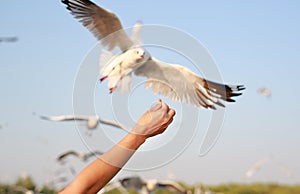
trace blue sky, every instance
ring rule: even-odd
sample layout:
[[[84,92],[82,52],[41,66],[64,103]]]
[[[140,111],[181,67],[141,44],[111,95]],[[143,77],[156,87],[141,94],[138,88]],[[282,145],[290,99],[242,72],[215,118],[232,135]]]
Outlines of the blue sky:
[[[300,106],[297,102],[300,97],[298,86],[300,71],[299,65],[300,35],[300,3],[296,1],[218,1],[193,1],[175,2],[171,0],[144,2],[134,0],[127,3],[116,1],[103,1],[97,0],[96,3],[115,12],[119,17],[124,27],[130,27],[138,20],[142,20],[144,24],[154,24],[171,26],[186,32],[194,37],[206,47],[218,66],[224,81],[233,84],[243,84],[247,87],[243,96],[238,98],[236,104],[228,104],[221,134],[214,148],[204,157],[197,156],[199,145],[205,133],[205,127],[199,129],[191,144],[178,158],[161,168],[143,172],[122,171],[118,176],[123,176],[137,174],[145,178],[167,178],[167,174],[173,174],[179,180],[190,183],[218,184],[216,183],[267,181],[287,183],[299,183],[300,178],[299,157],[299,128],[298,123]],[[48,115],[69,114],[73,112],[72,102],[74,81],[80,65],[89,50],[98,42],[82,25],[71,16],[60,1],[46,1],[30,0],[25,4],[15,0],[0,2],[0,18],[1,26],[0,37],[16,36],[20,39],[15,43],[0,43],[1,63],[0,79],[1,95],[0,108],[0,124],[8,123],[0,131],[1,152],[0,182],[14,181],[21,173],[31,174],[40,184],[49,182],[53,177],[53,172],[61,167],[55,161],[56,155],[68,149],[87,150],[75,127],[75,123],[55,123],[43,121],[32,115],[33,112]],[[244,180],[244,173],[251,165],[265,157],[272,157],[271,161],[249,180]],[[131,111],[136,119],[157,98],[148,90],[139,102],[144,105]],[[97,108],[109,100],[106,87],[96,85]],[[268,87],[274,92],[270,100],[257,94],[258,87]],[[93,147],[97,147],[101,133],[99,128],[88,141]],[[278,166],[284,166],[293,173],[293,177],[287,177],[280,171]],[[212,113],[200,109],[201,118],[205,124]],[[113,119],[109,106],[106,106],[104,115],[109,119]],[[74,161],[78,171],[87,164]],[[99,145],[99,149],[106,149],[110,145]],[[180,106],[176,103],[169,102],[175,107]]]

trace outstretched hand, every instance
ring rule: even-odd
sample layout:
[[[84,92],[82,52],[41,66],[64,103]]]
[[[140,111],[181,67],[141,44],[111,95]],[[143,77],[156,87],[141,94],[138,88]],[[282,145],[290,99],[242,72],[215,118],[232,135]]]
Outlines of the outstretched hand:
[[[80,173],[73,182],[62,191],[58,194],[88,193],[86,194],[96,193],[108,183],[122,168],[139,147],[139,146],[143,144],[147,138],[163,133],[172,121],[175,114],[175,110],[170,109],[168,105],[159,100],[158,103],[143,114],[129,134],[128,134],[116,145],[102,155],[94,161],[83,170]]]
[[[158,103],[143,114],[134,127],[131,132],[135,134],[141,135],[146,137],[147,138],[163,133],[172,121],[175,114],[175,110],[168,108],[170,107],[159,99]]]

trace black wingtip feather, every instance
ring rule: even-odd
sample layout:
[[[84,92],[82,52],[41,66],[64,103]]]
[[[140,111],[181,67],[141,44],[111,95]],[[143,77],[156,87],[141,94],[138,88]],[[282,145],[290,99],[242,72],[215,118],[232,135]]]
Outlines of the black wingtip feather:
[[[230,96],[233,97],[234,97],[242,95],[242,93],[231,93]]]
[[[61,0],[61,2],[67,5],[73,4],[74,5],[84,5],[82,6],[86,5],[84,6],[93,5],[97,5],[89,0],[71,0],[73,1],[67,0]]]
[[[238,91],[240,91],[245,89],[247,88],[243,85],[239,85],[237,86],[236,86]]]
[[[229,98],[225,100],[228,102],[237,102],[233,99]]]
[[[214,103],[216,104],[224,108],[225,108],[225,105],[218,101]]]
[[[210,109],[216,110],[216,107],[212,105],[208,106]]]

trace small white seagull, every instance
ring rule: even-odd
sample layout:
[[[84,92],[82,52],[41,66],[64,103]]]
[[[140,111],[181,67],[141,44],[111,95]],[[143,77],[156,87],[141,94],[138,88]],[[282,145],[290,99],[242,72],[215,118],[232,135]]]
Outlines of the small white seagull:
[[[269,160],[270,159],[266,158],[264,159],[263,159],[259,161],[258,161],[246,172],[245,176],[248,178],[250,178],[265,165]]]
[[[104,152],[96,151],[95,151],[87,153],[78,152],[73,150],[69,150],[69,151],[63,153],[58,156],[57,159],[58,162],[62,162],[64,161],[66,157],[71,156],[72,156],[72,155],[77,157],[81,160],[85,162],[86,161],[91,157],[98,156],[98,155],[102,155],[103,153]]]
[[[258,91],[258,93],[266,97],[271,97],[272,93],[271,95],[271,90],[267,88],[259,88]]]
[[[185,194],[187,193],[186,189],[185,189],[179,184],[177,182],[168,180],[164,181],[159,181],[155,179],[151,179],[153,180],[148,180],[145,182],[148,192],[152,192],[156,189],[163,189],[174,193],[181,194]]]
[[[93,129],[97,128],[98,124],[101,123],[107,125],[108,125],[122,129],[124,128],[119,124],[115,122],[108,120],[102,120],[98,117],[100,116],[84,116],[66,115],[62,115],[60,116],[39,116],[41,119],[53,121],[72,121],[76,120],[81,121],[87,121],[87,128],[89,129]]]
[[[120,181],[118,182],[122,184],[120,185],[127,189],[132,189],[136,191],[140,191],[143,187],[144,186],[144,182],[141,178],[137,176],[132,176],[134,177],[129,177],[118,180]]]
[[[155,191],[157,189],[162,189],[175,193],[182,194],[186,194],[187,192],[183,187],[176,182],[167,180],[168,181],[159,181],[156,179],[152,179],[144,181],[139,177],[130,177],[119,180],[119,181],[124,188],[129,189],[133,189],[138,192],[145,193],[151,193]]]
[[[145,88],[152,88],[153,92],[164,96],[168,96],[173,100],[182,101],[200,107],[215,109],[215,104],[224,107],[223,103],[220,100],[231,102],[236,101],[231,98],[242,94],[238,91],[245,89],[243,85],[232,86],[221,84],[206,80],[197,75],[187,68],[179,65],[166,63],[159,60],[153,57],[141,46],[137,46],[133,40],[129,38],[123,29],[121,22],[115,14],[98,6],[89,0],[62,0],[62,2],[75,18],[79,20],[87,29],[91,31],[101,44],[111,50],[117,47],[124,53],[109,58],[108,63],[103,64],[101,72],[102,76],[100,82],[108,78],[109,80],[108,85],[110,89],[110,93],[123,86],[129,85],[132,73],[134,73],[139,76],[143,76],[148,78]],[[134,34],[137,34],[141,27],[138,23],[134,30]]]

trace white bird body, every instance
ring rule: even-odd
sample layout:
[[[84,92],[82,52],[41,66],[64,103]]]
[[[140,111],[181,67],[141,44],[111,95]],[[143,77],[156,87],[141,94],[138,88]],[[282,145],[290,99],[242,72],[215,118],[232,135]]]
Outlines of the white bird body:
[[[121,22],[115,14],[98,6],[89,0],[62,0],[66,7],[86,28],[92,32],[102,45],[108,47],[108,51],[118,46],[123,53],[119,55],[114,55],[110,54],[111,57],[107,57],[107,52],[104,53],[105,56],[100,58],[100,62],[103,67],[100,72],[102,76],[100,81],[104,81],[107,77],[110,94],[118,88],[124,91],[128,90],[133,71],[138,76],[142,76],[148,78],[145,88],[152,88],[153,92],[170,98],[174,100],[181,101],[200,107],[216,109],[214,105],[224,106],[220,100],[234,102],[233,97],[241,95],[240,91],[245,89],[242,85],[230,86],[209,81],[202,78],[185,67],[178,65],[166,63],[152,57],[145,49],[140,46],[136,47],[137,38],[142,25],[138,22],[133,29],[133,37],[129,38],[123,29]],[[106,59],[106,63],[102,58]]]
[[[104,66],[103,67],[100,72],[103,77],[99,79],[101,81],[105,80],[107,77],[109,80],[108,85],[110,89],[110,93],[112,92],[120,85],[123,78],[127,76],[129,79],[129,83],[126,83],[126,85],[130,84],[131,73],[133,72],[141,66],[149,59],[149,55],[146,51],[146,50],[141,47],[135,47],[127,50],[123,53],[114,57],[113,54],[111,58],[104,56],[104,58],[108,58],[108,62],[104,64],[100,64],[100,66]],[[100,59],[100,63],[102,63],[105,61]],[[108,53],[106,52],[105,51],[104,55]]]

